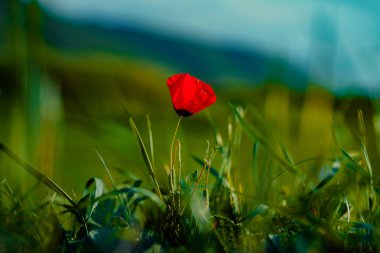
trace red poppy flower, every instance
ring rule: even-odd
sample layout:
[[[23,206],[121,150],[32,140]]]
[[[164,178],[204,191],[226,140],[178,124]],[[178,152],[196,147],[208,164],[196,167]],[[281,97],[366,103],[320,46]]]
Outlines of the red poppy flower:
[[[186,73],[187,74],[177,74],[172,76],[168,78],[167,83],[170,93],[173,105],[175,110],[178,115],[185,117],[190,116],[204,109],[212,104],[216,102],[216,96],[211,86],[200,80]]]

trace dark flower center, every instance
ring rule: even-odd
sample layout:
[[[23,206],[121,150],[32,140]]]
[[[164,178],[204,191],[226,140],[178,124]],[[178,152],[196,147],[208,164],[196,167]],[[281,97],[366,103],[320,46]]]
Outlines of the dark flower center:
[[[174,109],[178,115],[185,117],[187,117],[192,115],[194,114],[184,109],[175,109],[174,107]]]

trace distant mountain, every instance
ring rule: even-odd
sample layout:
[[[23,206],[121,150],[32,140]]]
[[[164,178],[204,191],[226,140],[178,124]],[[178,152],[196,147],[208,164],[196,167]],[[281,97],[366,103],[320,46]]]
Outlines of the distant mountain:
[[[201,78],[220,84],[239,81],[240,83],[255,84],[267,81],[276,81],[300,88],[305,86],[307,78],[306,72],[282,60],[260,52],[234,47],[221,46],[215,47],[186,40],[180,38],[165,36],[153,31],[144,30],[143,28],[130,26],[116,29],[110,29],[93,26],[83,26],[65,21],[51,16],[46,15],[44,25],[45,38],[47,43],[59,49],[75,52],[100,51],[143,60],[167,67],[175,72],[188,72]]]

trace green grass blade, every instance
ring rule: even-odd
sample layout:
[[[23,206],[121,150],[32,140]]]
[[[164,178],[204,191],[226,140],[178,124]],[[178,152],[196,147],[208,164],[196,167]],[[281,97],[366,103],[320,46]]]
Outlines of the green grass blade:
[[[117,189],[116,185],[104,160],[97,150],[95,150],[101,161],[110,179],[112,184],[115,191],[116,192],[121,204],[122,205],[125,212],[127,218],[129,222],[129,224],[131,224],[133,220],[129,209],[125,202],[123,200]]]
[[[231,104],[229,104],[231,108],[233,113],[237,118],[239,122],[239,123],[244,131],[252,141],[259,141],[262,145],[271,155],[274,158],[283,166],[287,169],[286,170],[298,175],[297,171],[294,168],[288,161],[286,161],[277,154],[268,144],[265,140],[265,138],[257,131],[244,120],[236,108],[236,107]]]
[[[366,171],[359,165],[357,163],[342,147],[341,149],[340,149],[345,158],[349,161],[349,165],[348,168],[355,172],[360,174],[364,176],[365,178],[370,179],[370,176],[367,171]]]
[[[2,143],[0,143],[0,150],[23,168],[26,171],[39,181],[55,192],[59,194],[66,199],[74,206],[76,205],[72,198],[58,185],[51,179],[45,175],[40,172],[32,165],[26,161],[21,158]]]
[[[281,151],[284,157],[289,164],[294,164],[293,158],[292,157],[290,153],[282,141],[279,135],[274,131],[272,127],[268,124],[267,123],[259,112],[256,108],[251,106],[250,109],[251,113],[253,113],[254,117],[259,121],[258,123],[266,130],[264,134],[266,135],[264,136],[271,136],[269,137],[276,141],[276,144],[278,144]]]
[[[151,159],[152,164],[153,168],[155,167],[154,156],[154,150],[153,137],[151,125],[150,119],[148,115],[146,115],[148,129],[149,139],[149,144]]]
[[[138,130],[132,118],[133,117],[129,117],[129,121],[132,129],[136,136],[140,147],[142,156],[149,173],[150,177],[160,199],[162,199],[162,195],[160,189],[154,170],[151,160],[145,147],[144,143]]]
[[[180,186],[181,179],[182,173],[182,160],[181,147],[181,143],[178,139],[176,143],[177,144],[176,147],[178,155],[178,186]]]
[[[371,180],[372,181],[373,176],[373,172],[371,162],[369,156],[368,151],[365,145],[362,142],[361,146],[364,156],[365,160]]]

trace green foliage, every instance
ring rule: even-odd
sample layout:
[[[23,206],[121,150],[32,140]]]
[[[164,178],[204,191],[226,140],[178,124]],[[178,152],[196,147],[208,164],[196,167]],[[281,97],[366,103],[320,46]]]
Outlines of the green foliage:
[[[186,176],[178,172],[178,186],[158,185],[154,163],[153,143],[152,129],[148,118],[149,147],[148,151],[138,128],[130,116],[129,121],[134,132],[151,182],[146,182],[126,174],[121,183],[114,180],[104,158],[98,153],[111,182],[112,190],[108,190],[104,180],[93,177],[85,185],[83,195],[80,199],[72,198],[52,180],[19,157],[4,145],[0,144],[0,150],[54,192],[53,196],[29,207],[24,196],[14,193],[4,178],[0,186],[0,215],[6,219],[0,226],[0,249],[5,252],[26,252],[31,249],[40,252],[52,251],[61,252],[349,252],[374,252],[378,250],[379,226],[380,219],[378,176],[373,173],[371,165],[373,153],[367,152],[366,124],[359,118],[361,133],[361,143],[356,153],[350,152],[339,146],[341,155],[332,159],[318,158],[304,160],[294,163],[289,151],[256,111],[252,113],[255,121],[252,125],[248,119],[250,111],[231,105],[233,117],[228,122],[228,132],[225,138],[214,123],[215,145],[209,145],[203,158],[192,156],[199,166]],[[244,165],[240,158],[247,141],[250,148],[250,169],[244,169],[244,175],[253,185],[242,185],[235,176],[235,170]],[[173,168],[178,169],[182,166],[180,142],[173,140],[174,150],[172,157]],[[177,179],[174,173],[166,175]],[[214,157],[220,158],[219,162],[214,162]],[[317,171],[317,176],[307,171]]]

